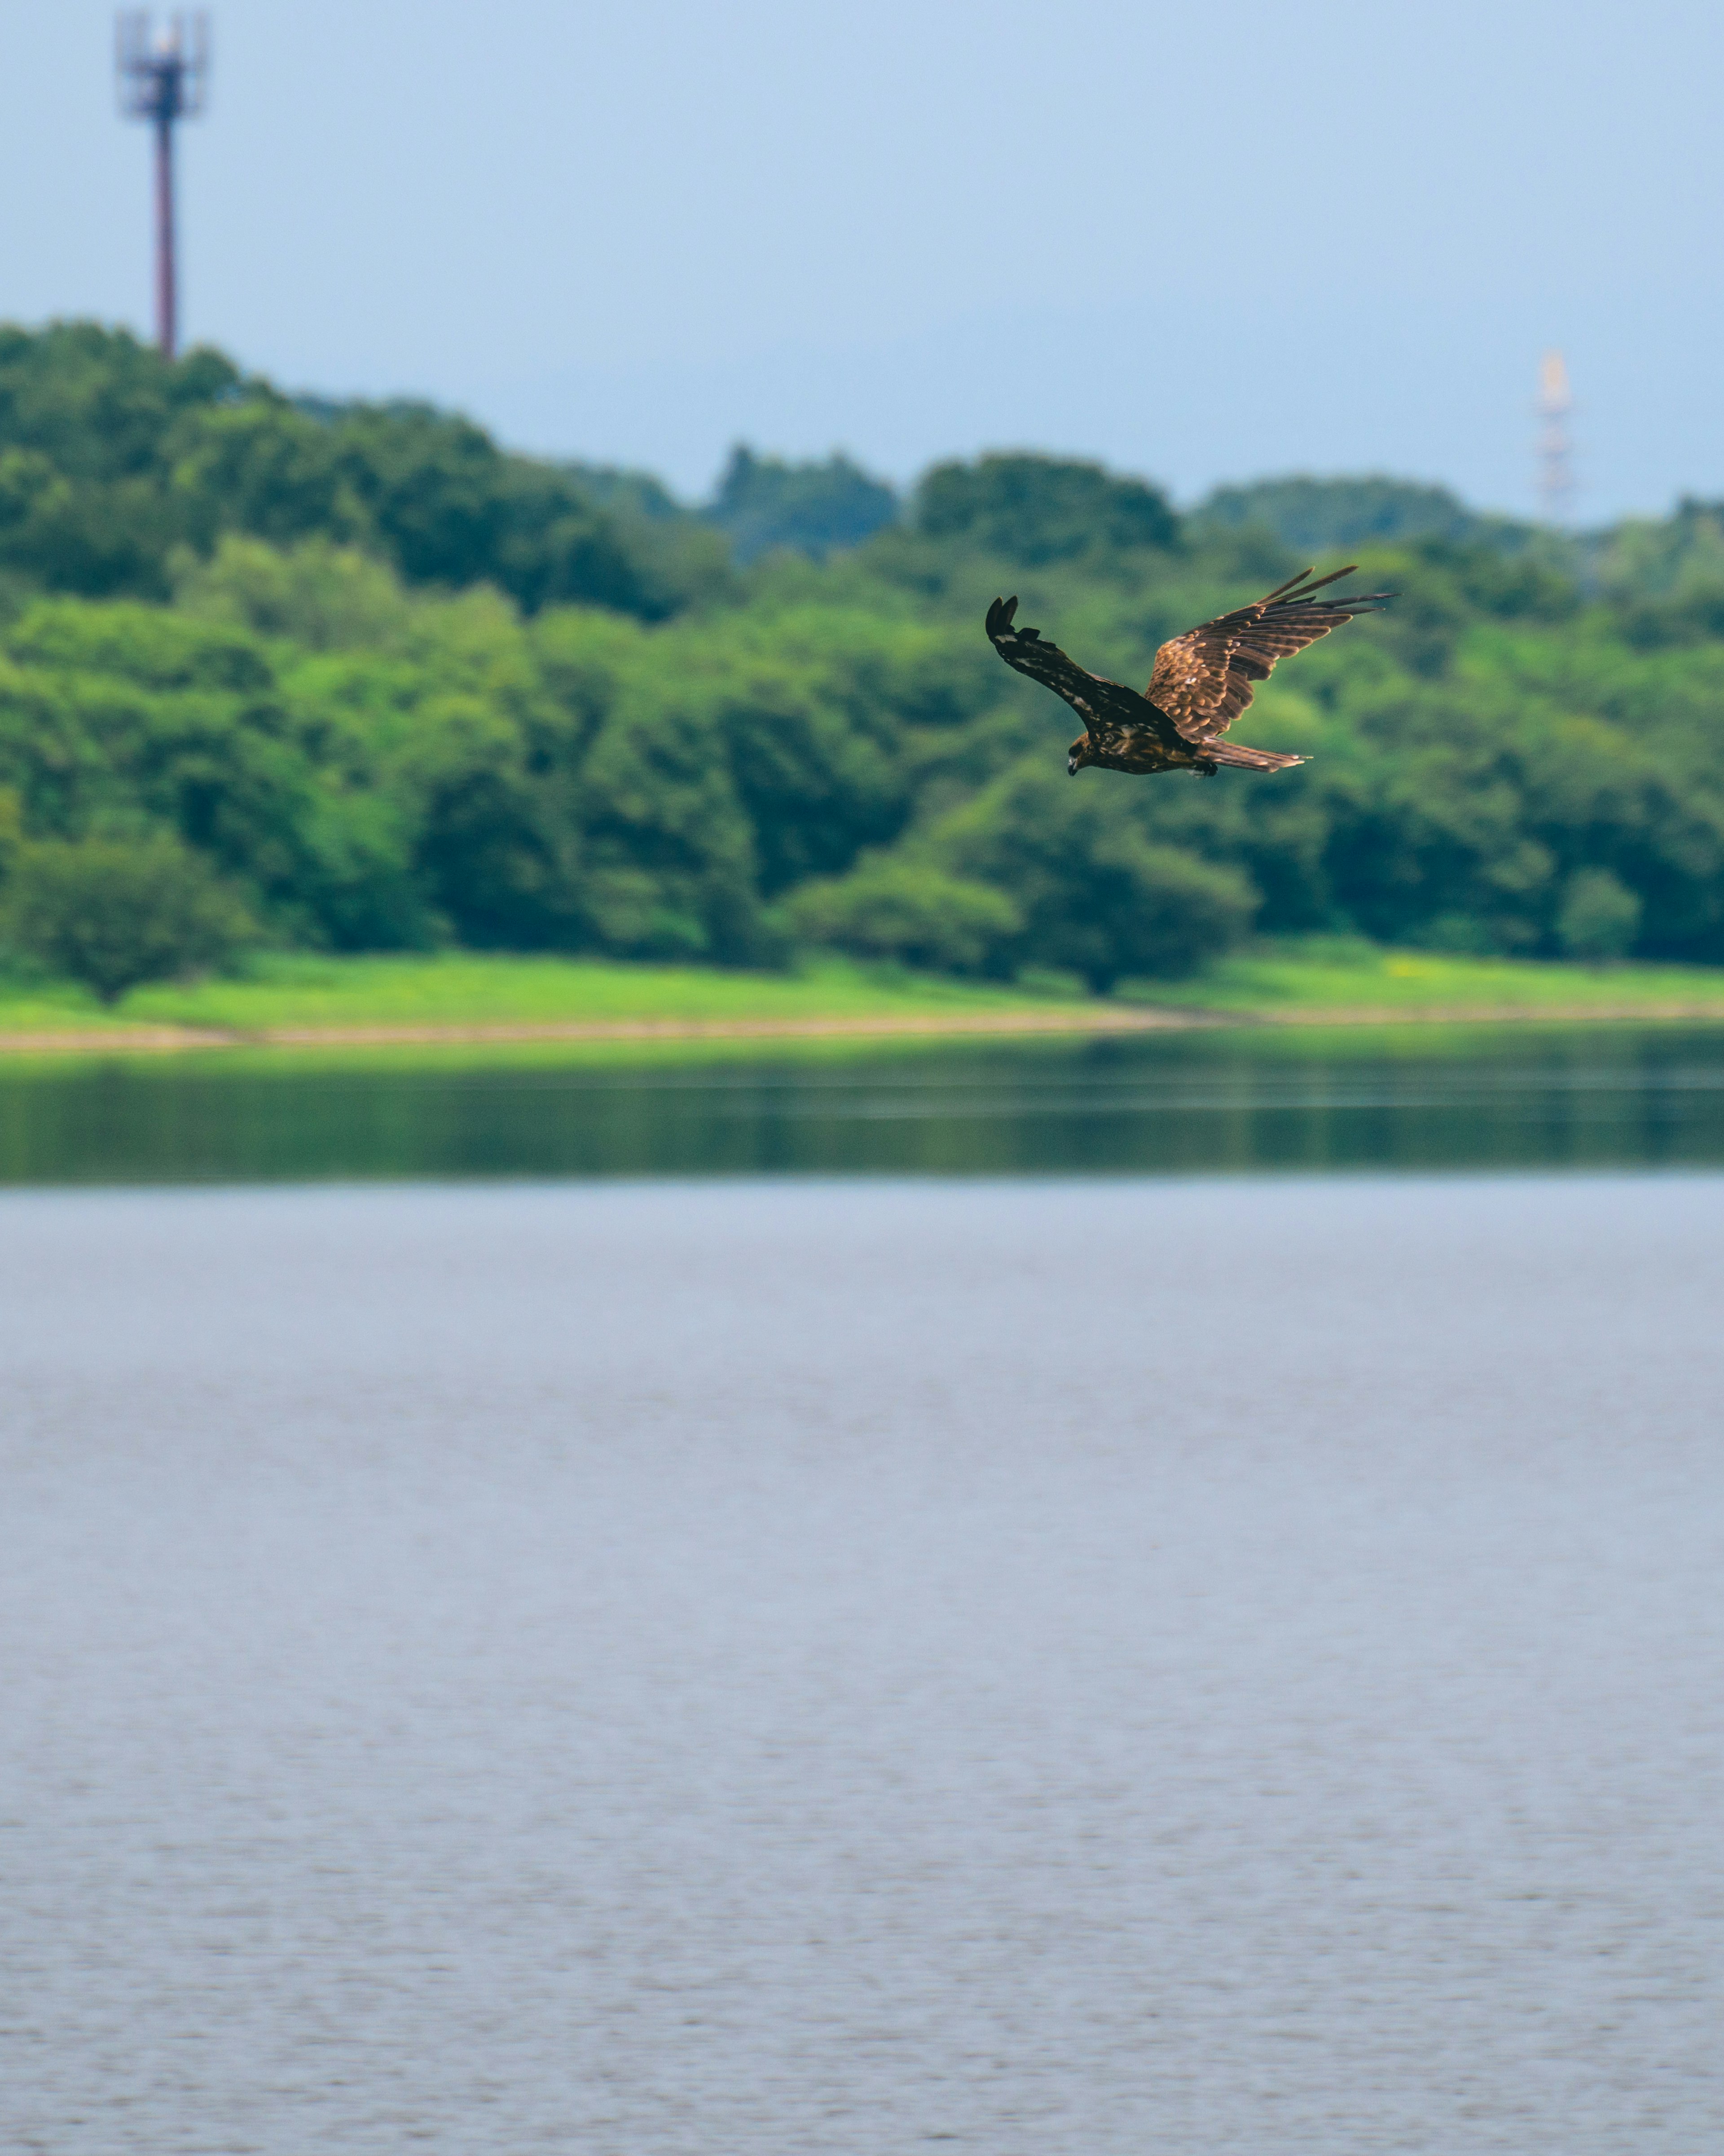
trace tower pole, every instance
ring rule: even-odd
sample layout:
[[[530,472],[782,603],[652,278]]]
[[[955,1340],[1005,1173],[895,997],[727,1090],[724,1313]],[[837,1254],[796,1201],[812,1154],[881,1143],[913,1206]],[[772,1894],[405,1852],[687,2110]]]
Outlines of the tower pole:
[[[1566,363],[1561,352],[1552,350],[1545,354],[1541,365],[1537,410],[1541,424],[1537,453],[1539,500],[1546,522],[1559,526],[1566,523],[1573,503],[1573,480],[1570,428],[1573,402]]]
[[[173,14],[158,32],[146,11],[131,10],[121,13],[116,26],[116,57],[121,110],[128,117],[149,121],[153,136],[156,258],[155,275],[156,344],[163,358],[171,362],[177,357],[178,341],[178,276],[174,152],[176,124],[202,111],[208,71],[208,39],[207,18],[202,13]]]
[[[174,183],[172,112],[164,105],[155,117],[156,243],[156,312],[157,346],[162,357],[172,362],[177,355],[177,276]]]

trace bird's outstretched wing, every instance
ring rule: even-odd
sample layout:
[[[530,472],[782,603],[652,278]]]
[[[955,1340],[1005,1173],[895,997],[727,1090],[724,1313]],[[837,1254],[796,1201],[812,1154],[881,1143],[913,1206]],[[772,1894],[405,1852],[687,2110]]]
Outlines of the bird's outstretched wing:
[[[1217,618],[1163,644],[1157,654],[1147,699],[1170,718],[1184,740],[1199,746],[1217,740],[1252,701],[1257,683],[1268,678],[1277,660],[1296,652],[1358,613],[1378,609],[1395,593],[1383,593],[1319,600],[1313,594],[1354,571],[1351,565],[1317,579],[1309,568],[1253,604]]]
[[[1054,690],[1079,714],[1087,732],[1099,742],[1126,729],[1142,728],[1174,744],[1178,738],[1172,719],[1132,689],[1080,668],[1056,645],[1042,639],[1034,629],[1013,626],[1017,598],[994,600],[986,616],[986,631],[1000,656],[1015,670]]]

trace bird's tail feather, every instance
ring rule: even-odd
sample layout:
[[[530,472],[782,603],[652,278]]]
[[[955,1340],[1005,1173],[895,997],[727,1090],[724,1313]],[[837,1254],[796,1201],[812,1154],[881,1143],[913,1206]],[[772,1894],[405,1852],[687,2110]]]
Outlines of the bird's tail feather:
[[[1203,744],[1202,753],[1219,765],[1267,772],[1280,771],[1301,763],[1308,759],[1298,755],[1264,751],[1221,739]]]

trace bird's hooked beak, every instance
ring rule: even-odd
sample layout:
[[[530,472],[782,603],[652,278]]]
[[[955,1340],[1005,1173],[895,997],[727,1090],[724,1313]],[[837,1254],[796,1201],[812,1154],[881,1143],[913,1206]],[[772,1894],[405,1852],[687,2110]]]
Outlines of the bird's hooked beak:
[[[1068,776],[1075,777],[1082,767],[1077,752],[1074,751],[1068,756]]]

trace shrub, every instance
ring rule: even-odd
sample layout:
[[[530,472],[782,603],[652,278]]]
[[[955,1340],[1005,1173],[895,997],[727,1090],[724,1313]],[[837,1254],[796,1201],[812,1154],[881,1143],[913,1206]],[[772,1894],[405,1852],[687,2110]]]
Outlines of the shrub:
[[[112,1004],[136,985],[217,967],[228,961],[251,932],[251,922],[239,900],[213,876],[199,858],[173,839],[141,841],[28,842],[14,850],[4,892],[4,920],[8,939],[26,956],[89,987],[104,1004]]]
[[[1022,926],[1018,907],[1003,892],[911,860],[875,856],[843,877],[805,884],[788,900],[785,911],[793,932],[807,940],[865,957],[897,958],[913,964],[961,973],[981,971]]]
[[[1024,926],[1008,947],[1013,962],[1075,970],[1098,995],[1108,993],[1124,977],[1186,974],[1229,947],[1248,932],[1259,897],[1245,875],[1180,848],[1151,843],[1134,822],[1135,799],[1124,788],[1076,784],[1037,757],[1015,768],[938,827],[933,836],[942,860],[952,871],[1010,892]]]
[[[1639,929],[1642,911],[1640,899],[1609,870],[1581,870],[1569,878],[1558,916],[1557,934],[1566,956],[1597,963],[1622,958],[1632,949]]]

